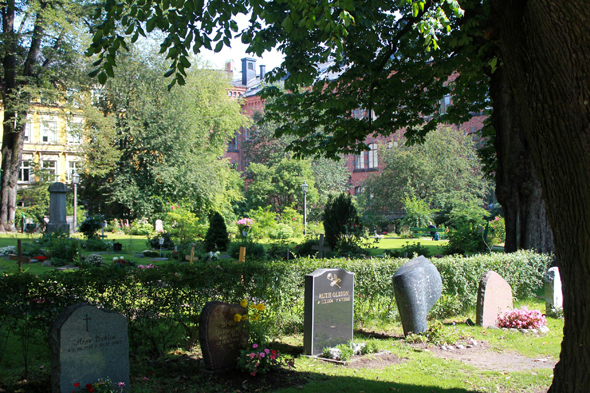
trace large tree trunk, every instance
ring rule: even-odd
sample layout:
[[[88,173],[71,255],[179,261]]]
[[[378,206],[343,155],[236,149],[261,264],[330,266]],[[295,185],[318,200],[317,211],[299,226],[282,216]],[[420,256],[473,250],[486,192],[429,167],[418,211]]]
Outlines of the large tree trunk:
[[[520,117],[516,109],[513,94],[503,68],[499,68],[490,76],[490,93],[493,103],[494,111],[492,115],[492,124],[496,132],[495,141],[495,147],[498,165],[496,175],[496,194],[499,202],[502,206],[505,214],[506,238],[504,248],[505,252],[513,252],[522,249],[534,249],[540,252],[554,252],[553,238],[542,196],[541,184],[535,172],[529,147],[520,124]]]
[[[515,105],[519,113],[523,130],[530,147],[537,174],[541,182],[548,215],[553,232],[557,261],[563,285],[565,326],[560,359],[556,367],[550,392],[590,392],[590,132],[590,2],[574,0],[491,0],[492,20],[495,24],[498,45],[504,69],[513,89]]]
[[[3,133],[2,148],[2,169],[1,182],[0,227],[0,231],[15,231],[15,219],[17,192],[18,174],[22,157],[22,153],[24,141],[23,135],[24,123],[21,125],[17,122],[15,131],[15,114],[5,111],[4,114]],[[26,119],[26,113],[24,113],[23,119]],[[19,113],[19,118],[23,115]]]

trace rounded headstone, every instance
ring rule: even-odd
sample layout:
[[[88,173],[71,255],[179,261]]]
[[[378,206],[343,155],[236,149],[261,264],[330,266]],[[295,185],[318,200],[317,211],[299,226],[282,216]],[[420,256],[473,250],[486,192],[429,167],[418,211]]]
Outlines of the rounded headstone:
[[[513,308],[513,300],[511,287],[499,274],[493,271],[487,271],[480,281],[479,285],[476,312],[476,324],[480,326],[496,326],[499,314],[505,311]]]
[[[61,182],[53,182],[49,187],[49,192],[52,193],[67,193],[67,187],[65,183]]]
[[[406,263],[400,267],[393,277],[393,282],[395,297],[405,335],[411,333],[420,333],[427,330],[427,323],[426,318],[428,313],[440,297],[442,290],[442,279],[436,267],[427,259],[423,256],[419,256]]]

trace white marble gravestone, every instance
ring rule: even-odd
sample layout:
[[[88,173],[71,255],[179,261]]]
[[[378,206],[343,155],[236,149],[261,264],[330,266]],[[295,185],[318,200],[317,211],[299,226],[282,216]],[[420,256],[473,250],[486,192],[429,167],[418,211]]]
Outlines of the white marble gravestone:
[[[545,285],[544,286],[545,295],[546,315],[551,316],[556,316],[560,314],[563,309],[563,299],[560,275],[558,267],[551,267],[544,276]]]

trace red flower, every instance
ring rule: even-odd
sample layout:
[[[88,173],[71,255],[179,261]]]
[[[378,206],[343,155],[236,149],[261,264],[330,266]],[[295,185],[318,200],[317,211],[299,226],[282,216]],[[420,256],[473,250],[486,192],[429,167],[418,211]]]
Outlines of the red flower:
[[[85,386],[88,391],[90,392],[94,392],[94,390],[92,384],[88,383],[90,384],[88,384]]]
[[[78,383],[76,383],[75,382],[74,387],[79,387],[80,385],[79,381]]]

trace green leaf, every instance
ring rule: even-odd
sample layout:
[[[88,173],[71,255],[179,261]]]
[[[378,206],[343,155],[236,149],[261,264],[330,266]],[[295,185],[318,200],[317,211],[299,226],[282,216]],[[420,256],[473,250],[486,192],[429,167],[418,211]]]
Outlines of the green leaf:
[[[147,32],[150,32],[154,30],[157,21],[155,16],[148,20],[146,24],[146,28]]]
[[[223,41],[219,41],[216,45],[214,51],[215,52],[220,52],[223,47],[224,44]]]
[[[171,69],[167,71],[164,75],[165,78],[167,78],[171,76],[175,71],[175,69]]]
[[[191,65],[190,61],[188,60],[186,56],[181,56],[179,59],[180,63],[186,68],[189,68]]]
[[[103,85],[106,83],[107,79],[107,75],[103,72],[101,72],[98,76],[99,83]]]

